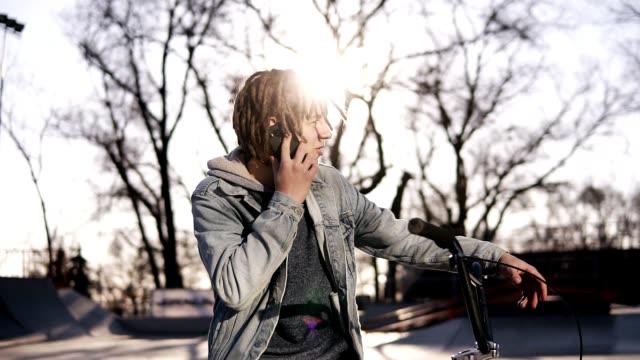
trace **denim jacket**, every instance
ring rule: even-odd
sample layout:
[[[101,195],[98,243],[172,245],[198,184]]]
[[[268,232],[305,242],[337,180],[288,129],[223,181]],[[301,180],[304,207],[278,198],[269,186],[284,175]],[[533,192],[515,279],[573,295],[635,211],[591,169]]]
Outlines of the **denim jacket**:
[[[250,176],[244,164],[242,150],[237,148],[228,155],[208,161],[209,176],[199,183],[192,196],[192,207],[195,234],[201,259],[209,275],[215,297],[214,312],[209,331],[209,359],[257,359],[264,352],[276,327],[287,280],[287,256],[304,210],[303,206],[295,202],[283,193],[275,192],[267,206],[263,207],[254,200],[247,190],[264,191],[263,186]],[[355,256],[355,247],[371,255],[417,267],[448,271],[448,252],[439,248],[429,239],[409,234],[406,220],[397,220],[390,211],[377,206],[360,193],[333,167],[320,165],[305,201],[323,257],[331,276],[335,291],[331,296],[337,304],[344,327],[361,359],[363,355],[362,341],[355,297],[357,276]],[[458,237],[465,254],[497,261],[504,251],[495,245],[468,238]]]

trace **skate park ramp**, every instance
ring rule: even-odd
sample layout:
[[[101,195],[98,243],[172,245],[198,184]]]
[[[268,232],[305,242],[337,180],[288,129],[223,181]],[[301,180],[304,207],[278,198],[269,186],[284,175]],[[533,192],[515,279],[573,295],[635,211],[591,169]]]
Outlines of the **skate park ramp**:
[[[57,291],[60,299],[73,318],[90,334],[102,336],[107,335],[128,335],[129,333],[122,325],[117,317],[112,313],[104,309],[88,298],[78,293],[72,289],[64,288]]]
[[[207,333],[211,317],[156,318],[152,317],[120,318],[88,298],[69,288],[56,289],[49,278],[0,278],[0,341],[24,337],[38,337],[44,340],[57,340],[86,335],[94,336],[167,337],[203,335]]]
[[[185,337],[203,335],[207,333],[211,319],[210,317],[187,317],[171,318],[147,316],[131,318],[122,318],[117,316],[86,297],[71,289],[58,289],[58,295],[74,319],[90,334],[96,336],[113,336],[124,335],[132,337],[146,337],[150,336],[163,337]]]
[[[0,331],[0,339],[5,339],[37,334],[41,334],[50,340],[57,340],[86,335],[87,333],[72,316],[58,296],[56,289],[50,279],[30,278],[12,278],[0,277],[0,309],[3,325]]]
[[[84,336],[54,341],[34,341],[6,344],[0,338],[0,359],[72,359],[151,359],[203,360],[207,358],[207,335],[187,336],[175,336]],[[518,311],[492,317],[495,338],[501,347],[501,360],[558,360],[579,359],[578,335],[574,320],[568,313],[529,313]],[[472,347],[474,341],[469,322],[464,315],[434,325],[409,331],[393,332],[370,332],[364,334],[365,360],[396,360],[450,359],[452,354]],[[608,314],[580,314],[584,344],[584,360],[640,360],[640,338],[637,333],[640,328],[640,307],[613,307]],[[60,295],[59,302],[71,304],[69,312],[76,323],[94,326],[91,334],[109,329],[111,313],[99,315],[101,309],[95,310],[90,302],[76,293],[59,290]],[[0,315],[4,325],[8,315],[13,314],[3,310]],[[17,318],[10,326],[22,327]],[[114,322],[126,327],[121,318]],[[0,290],[3,296],[7,287],[2,286]]]
[[[207,334],[185,336],[187,331],[176,331],[181,324],[168,322],[162,323],[141,319],[142,326],[160,329],[172,329],[172,334],[149,336],[149,331],[131,333],[131,325],[76,292],[66,289],[56,290],[49,279],[22,279],[0,278],[0,359],[137,359],[144,358],[167,359],[207,359]],[[529,313],[517,311],[492,317],[495,338],[501,347],[501,358],[516,360],[558,360],[577,359],[579,350],[578,335],[574,320],[567,312]],[[434,325],[409,331],[364,333],[365,360],[401,360],[447,359],[459,351],[471,348],[474,340],[468,320],[464,315]],[[585,360],[619,359],[623,360],[640,359],[640,306],[628,307],[613,307],[608,314],[580,314]],[[130,331],[130,336],[103,336],[119,332],[123,328]],[[23,336],[29,341],[14,341],[10,338]],[[177,319],[186,324],[187,319]]]
[[[4,303],[0,301],[0,339],[4,339],[8,338],[24,336],[28,335],[30,331],[24,328],[13,316],[9,310]]]

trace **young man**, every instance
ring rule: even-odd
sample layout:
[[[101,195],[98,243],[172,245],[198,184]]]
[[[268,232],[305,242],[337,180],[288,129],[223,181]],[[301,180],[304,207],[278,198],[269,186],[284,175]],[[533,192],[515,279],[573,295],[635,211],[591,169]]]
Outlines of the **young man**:
[[[209,176],[198,185],[192,196],[194,227],[201,258],[210,277],[216,301],[209,336],[209,359],[355,359],[363,357],[359,320],[355,302],[356,274],[355,247],[371,255],[422,268],[448,270],[448,252],[439,248],[429,239],[409,234],[406,221],[395,219],[390,211],[378,207],[361,194],[333,167],[317,164],[332,134],[327,119],[327,104],[307,94],[293,71],[273,70],[252,74],[239,93],[234,106],[233,123],[240,146],[229,154],[209,161]],[[492,244],[459,237],[465,254],[516,266],[540,276],[536,269]],[[500,272],[524,290],[520,305],[534,307],[546,298],[546,286],[507,267],[500,267]],[[274,154],[269,141],[269,128],[280,121],[288,134],[283,140],[279,154]],[[289,156],[292,136],[296,136],[300,143],[293,157]]]

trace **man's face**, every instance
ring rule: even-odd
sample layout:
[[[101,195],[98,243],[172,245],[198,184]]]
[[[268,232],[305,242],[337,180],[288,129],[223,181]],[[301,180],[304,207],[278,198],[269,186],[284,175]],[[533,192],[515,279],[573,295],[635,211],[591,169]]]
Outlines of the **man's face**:
[[[315,116],[310,116],[304,119],[301,125],[301,141],[309,143],[317,151],[319,156],[323,156],[326,141],[332,137],[332,132],[328,122],[324,115],[313,115]]]

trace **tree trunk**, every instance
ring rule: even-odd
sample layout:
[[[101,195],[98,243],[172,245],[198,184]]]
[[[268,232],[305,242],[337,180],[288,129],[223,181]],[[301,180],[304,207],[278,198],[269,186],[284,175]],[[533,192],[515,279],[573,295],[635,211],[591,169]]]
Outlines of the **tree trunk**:
[[[177,249],[176,232],[172,207],[172,201],[170,187],[169,166],[167,152],[167,147],[166,145],[161,153],[160,167],[162,182],[161,188],[163,200],[164,208],[166,232],[166,242],[163,247],[165,282],[165,288],[183,288],[183,281],[179,265],[177,259]]]
[[[397,267],[397,263],[393,261],[389,261],[387,275],[387,280],[384,294],[386,302],[396,303],[397,283],[396,279]],[[396,218],[400,218],[402,206],[402,198],[408,182],[412,177],[412,175],[406,172],[404,172],[397,190],[396,195],[393,200],[392,205],[390,209]]]

